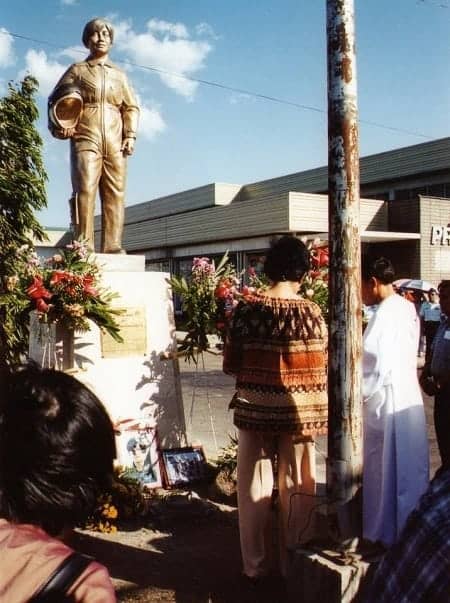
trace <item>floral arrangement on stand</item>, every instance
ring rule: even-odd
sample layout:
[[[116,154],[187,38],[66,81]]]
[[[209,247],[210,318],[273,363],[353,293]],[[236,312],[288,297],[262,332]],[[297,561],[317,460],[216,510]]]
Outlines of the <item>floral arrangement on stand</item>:
[[[95,323],[99,328],[108,333],[117,341],[123,342],[116,317],[122,311],[110,305],[116,294],[100,287],[100,267],[92,260],[84,242],[74,241],[47,259],[39,258],[33,249],[26,245],[18,249],[16,274],[8,277],[1,303],[10,305],[11,310],[25,312],[36,311],[40,322],[48,325],[58,324],[70,331],[89,331],[89,320]]]
[[[195,257],[192,264],[191,273],[188,279],[182,277],[172,276],[169,280],[173,293],[180,296],[184,318],[182,328],[188,332],[179,348],[179,352],[185,355],[187,361],[193,360],[196,364],[200,355],[209,349],[208,335],[215,334],[222,336],[226,325],[226,320],[235,305],[239,296],[239,279],[233,266],[229,261],[228,253],[225,253],[216,268],[214,261],[206,257]]]

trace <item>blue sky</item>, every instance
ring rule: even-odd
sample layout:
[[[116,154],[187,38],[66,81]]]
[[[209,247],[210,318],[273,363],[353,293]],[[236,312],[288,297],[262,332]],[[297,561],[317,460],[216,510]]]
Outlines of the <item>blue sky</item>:
[[[305,110],[206,85],[136,67],[126,67],[142,106],[142,121],[134,156],[129,159],[127,201],[130,205],[216,181],[242,184],[323,165],[327,161],[325,0],[189,0],[42,0],[32,3],[26,0],[3,3],[0,18],[0,92],[4,93],[7,81],[20,79],[29,70],[41,81],[39,101],[41,116],[39,127],[44,139],[44,156],[48,177],[48,207],[39,217],[45,226],[68,226],[69,216],[67,200],[70,195],[69,142],[52,139],[46,129],[46,97],[68,64],[87,56],[80,39],[85,22],[96,16],[107,16],[116,27],[116,42],[110,55],[113,62],[128,61],[314,107],[324,112]],[[360,153],[365,155],[450,135],[450,37],[450,0],[355,0],[357,45],[359,107],[360,119],[422,134],[428,138],[360,123]],[[16,34],[51,44],[22,40],[9,34]]]

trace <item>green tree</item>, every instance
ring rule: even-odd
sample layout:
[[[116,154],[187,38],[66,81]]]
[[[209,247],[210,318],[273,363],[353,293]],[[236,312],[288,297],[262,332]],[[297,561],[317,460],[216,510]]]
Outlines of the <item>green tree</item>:
[[[19,268],[17,250],[24,245],[33,245],[33,240],[45,240],[45,231],[35,217],[36,211],[46,207],[45,183],[47,178],[42,157],[42,140],[36,128],[36,124],[39,114],[35,99],[38,86],[37,79],[27,75],[19,84],[9,83],[7,93],[0,101],[0,348],[0,364],[7,364],[19,360],[22,354],[26,352],[28,343],[28,315],[24,310],[24,301],[14,290],[14,278]]]

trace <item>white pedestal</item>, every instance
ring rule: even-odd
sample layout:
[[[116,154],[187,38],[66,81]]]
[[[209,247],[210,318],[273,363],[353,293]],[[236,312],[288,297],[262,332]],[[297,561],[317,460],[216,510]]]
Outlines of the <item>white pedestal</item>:
[[[89,386],[103,402],[113,421],[129,418],[147,418],[157,426],[160,443],[163,447],[178,447],[186,444],[186,431],[178,363],[177,359],[161,360],[161,355],[168,355],[176,350],[175,329],[171,290],[167,282],[168,273],[145,272],[143,256],[97,254],[96,260],[102,267],[102,285],[119,294],[113,305],[139,315],[140,324],[133,327],[136,337],[136,350],[132,338],[128,340],[125,330],[122,334],[126,340],[124,345],[116,344],[112,354],[110,346],[105,346],[105,339],[96,325],[92,324],[91,330],[85,333],[76,332],[74,347],[74,376]],[[30,357],[38,361],[42,360],[42,343],[37,340],[31,328],[30,347]]]

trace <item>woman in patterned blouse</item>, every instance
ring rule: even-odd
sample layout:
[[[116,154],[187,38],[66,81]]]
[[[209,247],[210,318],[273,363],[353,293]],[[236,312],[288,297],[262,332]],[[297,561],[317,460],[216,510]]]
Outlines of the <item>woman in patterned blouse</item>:
[[[257,580],[277,570],[272,559],[271,543],[272,497],[275,461],[279,496],[280,572],[286,576],[287,551],[293,546],[310,539],[312,523],[310,516],[315,494],[315,435],[327,433],[326,353],[327,331],[320,309],[315,303],[298,295],[299,285],[309,266],[309,253],[305,245],[293,236],[283,236],[269,249],[264,269],[272,284],[267,290],[250,296],[238,305],[229,327],[224,353],[224,371],[236,377],[236,392],[230,407],[234,409],[234,423],[239,430],[238,461],[238,500],[240,536],[244,575]]]

